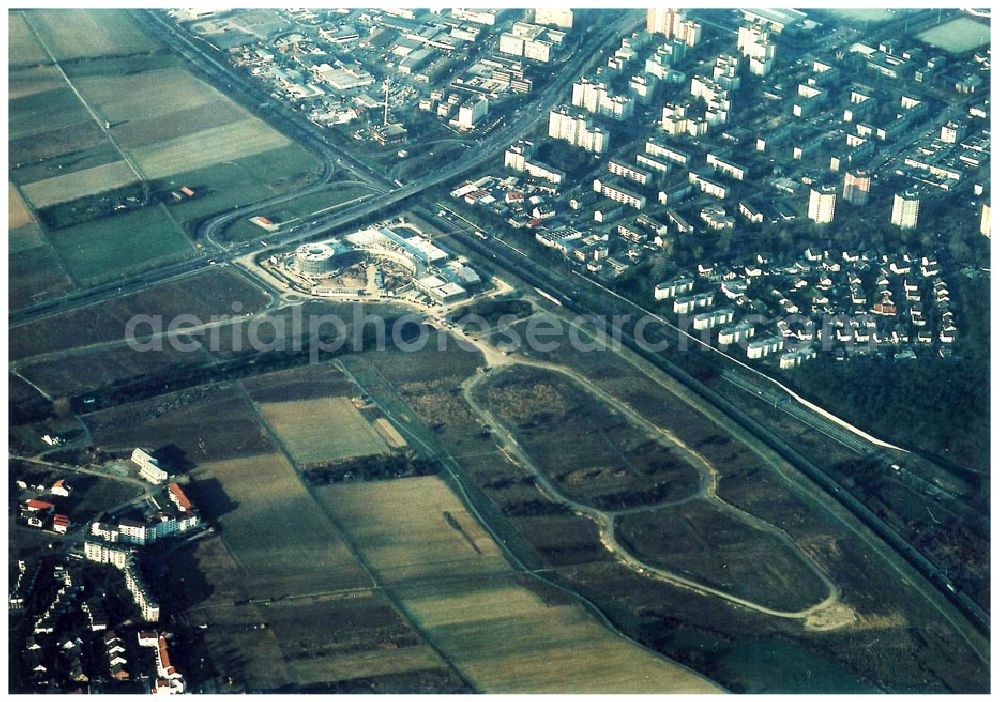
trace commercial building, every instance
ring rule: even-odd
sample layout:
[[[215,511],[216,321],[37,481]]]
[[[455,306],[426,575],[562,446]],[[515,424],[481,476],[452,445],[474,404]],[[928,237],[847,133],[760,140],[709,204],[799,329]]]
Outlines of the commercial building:
[[[363,259],[363,254],[337,240],[327,241],[327,242],[308,244],[303,245],[296,249],[294,256],[294,264],[298,274],[309,277],[320,277],[329,275],[335,271],[358,262]]]
[[[489,103],[487,99],[481,96],[475,96],[468,99],[460,106],[457,119],[454,124],[461,129],[466,130],[474,129],[479,122],[488,115],[489,109]]]

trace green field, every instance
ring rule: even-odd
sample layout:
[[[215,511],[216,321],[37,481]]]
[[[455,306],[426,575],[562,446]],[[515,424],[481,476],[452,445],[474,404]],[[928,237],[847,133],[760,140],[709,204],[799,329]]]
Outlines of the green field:
[[[934,27],[918,35],[917,38],[928,43],[933,47],[942,49],[951,54],[960,54],[988,44],[990,40],[990,25],[975,20],[969,17],[960,17],[943,24]]]
[[[52,243],[73,278],[81,285],[90,285],[135,273],[153,266],[193,257],[194,251],[184,233],[170,217],[163,206],[146,208],[114,217],[92,221],[51,232]]]
[[[206,195],[172,206],[171,212],[179,223],[188,224],[236,206],[251,204],[306,185],[314,181],[320,170],[318,162],[298,144],[290,144],[257,155],[213,164],[194,170],[176,174],[157,182],[171,188],[183,185],[208,191]]]
[[[48,90],[9,100],[8,139],[12,141],[25,137],[42,134],[61,127],[84,124],[93,120],[71,90],[64,82]]]
[[[326,214],[359,198],[373,195],[367,187],[353,186],[333,186],[320,192],[300,196],[272,208],[263,209],[260,213],[279,225],[291,225],[314,214],[320,215]],[[236,241],[243,241],[261,237],[263,229],[251,223],[248,217],[239,219],[225,230],[225,239]]]

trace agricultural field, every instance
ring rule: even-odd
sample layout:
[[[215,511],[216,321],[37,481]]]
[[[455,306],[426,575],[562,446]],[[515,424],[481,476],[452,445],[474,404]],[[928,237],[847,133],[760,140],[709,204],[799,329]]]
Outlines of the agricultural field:
[[[173,318],[182,314],[190,314],[208,323],[213,315],[233,315],[232,303],[239,302],[243,313],[253,313],[265,308],[269,300],[268,295],[240,275],[224,269],[215,269],[197,273],[180,280],[162,283],[145,290],[59,314],[41,318],[11,327],[9,346],[11,359],[19,359],[98,343],[124,340],[127,321],[137,314],[162,314],[164,330]]]
[[[60,203],[74,200],[88,195],[117,189],[136,181],[136,176],[129,166],[123,159],[77,171],[35,181],[22,187],[23,194],[36,210]]]
[[[414,478],[403,480],[319,488],[316,493],[338,520],[380,577],[384,578],[427,637],[479,691],[513,693],[562,692],[713,692],[718,688],[691,672],[636,645],[603,627],[590,613],[558,591],[536,584],[529,585],[504,561],[495,543],[443,482],[436,478]]]
[[[35,219],[15,186],[9,182],[8,185],[8,229],[12,231],[35,223]]]
[[[967,52],[988,44],[990,40],[990,25],[968,17],[960,17],[932,28],[920,34],[915,37],[935,47],[955,55]]]
[[[45,44],[59,61],[152,52],[160,48],[159,44],[143,32],[127,12],[112,10],[91,9],[81,10],[59,9],[55,10],[30,10],[25,13],[28,22],[34,27]]]
[[[64,82],[57,69],[53,66],[39,66],[14,70],[15,66],[9,66],[8,79],[8,100],[16,100],[65,86]]]
[[[162,178],[208,166],[215,163],[257,155],[288,144],[288,139],[255,118],[247,118],[230,124],[214,127],[135,149],[133,155],[143,173],[149,178]]]
[[[280,598],[289,595],[313,595],[344,589],[370,586],[370,581],[338,534],[332,523],[307,492],[289,462],[280,453],[263,453],[201,464],[191,475],[195,481],[193,497],[218,524],[224,542],[244,571],[244,586],[250,598]]]
[[[361,414],[349,397],[327,397],[318,399],[260,403],[259,408],[261,414],[299,467],[339,461],[348,458],[389,453],[388,446],[369,420]]]
[[[48,296],[71,291],[75,287],[73,282],[62,268],[59,260],[48,244],[44,242],[37,246],[16,251],[10,250],[8,256],[9,275],[8,286],[10,308],[13,310],[41,300]],[[41,235],[29,234],[26,238],[21,231],[10,238],[22,243],[27,240],[32,240]]]
[[[697,500],[674,507],[626,515],[618,518],[616,532],[631,553],[648,563],[745,599],[782,611],[799,611],[822,601],[829,594],[824,584],[802,557],[773,535],[747,523],[703,500]]]
[[[129,450],[138,446],[161,452],[165,464],[177,472],[189,471],[200,464],[246,458],[263,454],[271,455],[275,450],[268,433],[245,398],[233,386],[202,386],[197,388],[162,395],[155,398],[87,414],[83,418],[94,444],[103,448]],[[277,462],[278,469],[271,471],[277,475],[287,462]]]
[[[115,217],[87,222],[50,232],[53,245],[76,282],[83,286],[111,280],[142,271],[152,266],[178,262],[193,257],[195,250],[181,228],[162,205]]]
[[[47,54],[39,43],[25,19],[23,11],[8,11],[8,63],[9,67],[34,66],[51,62]]]
[[[197,255],[189,239],[205,217],[308,185],[320,174],[321,164],[306,151],[195,76],[167,54],[151,59],[161,46],[145,34],[128,12],[115,10],[32,10],[10,15],[14,42],[9,53],[9,123],[10,179],[41,222],[52,248],[39,250],[14,263],[11,288],[16,305],[61,292],[73,283],[88,287]],[[155,203],[143,206],[133,197],[129,211],[118,213],[128,190],[145,177]],[[182,186],[192,187],[199,195],[168,207],[154,205],[161,196]],[[39,47],[31,28],[62,64],[66,78],[53,66],[35,65]],[[37,262],[60,275],[42,275],[33,264]],[[126,162],[131,158],[139,173]]]

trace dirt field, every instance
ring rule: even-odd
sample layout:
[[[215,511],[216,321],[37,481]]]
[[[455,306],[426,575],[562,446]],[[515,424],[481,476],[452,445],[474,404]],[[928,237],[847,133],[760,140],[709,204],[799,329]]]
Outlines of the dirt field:
[[[934,27],[918,35],[917,38],[926,42],[934,47],[942,49],[951,54],[960,54],[990,43],[990,25],[973,19],[969,17],[961,17]]]
[[[389,453],[386,442],[367,419],[362,416],[349,398],[338,397],[288,402],[268,402],[259,405],[261,414],[278,436],[299,466],[335,461],[351,457]]]
[[[619,519],[617,533],[632,553],[654,566],[663,567],[704,584],[779,610],[796,611],[821,602],[828,594],[825,586],[801,558],[773,535],[750,526],[702,499],[679,506],[625,516]]]
[[[32,223],[35,221],[23,198],[21,196],[17,189],[12,183],[8,182],[8,230],[13,230]]]
[[[126,186],[138,179],[125,161],[117,161],[77,172],[37,181],[23,187],[24,195],[37,209]]]
[[[247,391],[252,400],[258,403],[278,403],[336,397],[351,397],[358,393],[358,388],[330,364],[312,364],[305,367],[242,379],[241,383]]]
[[[23,324],[11,328],[9,345],[11,358],[16,359],[86,345],[123,339],[127,322],[134,314],[163,314],[165,330],[176,315],[191,314],[208,322],[212,315],[233,315],[232,304],[239,301],[243,312],[255,312],[264,308],[269,300],[263,292],[240,276],[225,270],[216,269],[202,272],[180,280],[159,284],[147,290]]]
[[[15,164],[25,164],[15,172],[18,182],[27,184],[72,172],[84,171],[92,159],[87,155],[101,153],[111,153],[106,162],[117,160],[121,156],[115,152],[96,122],[88,120],[27,136],[9,143],[10,161]]]
[[[136,149],[132,155],[144,173],[150,178],[160,178],[204,167],[216,163],[255,155],[289,144],[287,139],[256,118],[248,118],[233,123],[201,131]]]
[[[26,13],[28,20],[35,28],[58,60],[120,55],[149,52],[158,48],[158,44],[139,29],[127,12],[119,10],[101,10],[97,9],[79,10],[60,9],[56,10],[31,10]]]
[[[321,488],[316,492],[347,529],[377,572],[393,585],[404,605],[428,636],[481,692],[708,692],[716,689],[709,683],[619,637],[604,628],[578,605],[566,603],[554,590],[541,595],[521,584],[498,552],[497,547],[445,485],[435,477]],[[449,524],[444,513],[449,513],[460,529]]]
[[[182,365],[197,366],[209,362],[211,357],[207,351],[179,351],[166,344],[162,351],[150,351],[139,354],[126,346],[96,349],[88,353],[26,364],[21,370],[25,377],[52,394],[73,396],[108,387],[118,381],[128,381],[150,376]]]
[[[47,244],[17,251],[10,251],[8,261],[10,276],[8,285],[10,308],[15,309],[50,296],[74,289],[73,281],[61,270],[59,261],[49,246]]]
[[[95,443],[103,447],[129,449],[140,446],[153,450],[164,450],[167,454],[164,463],[175,470],[186,470],[203,463],[268,453],[274,450],[268,434],[247,402],[233,387],[203,387],[164,395],[157,398],[92,413],[83,417]]]
[[[533,369],[518,368],[495,375],[483,394],[489,406],[515,435],[564,494],[593,506],[618,509],[682,498],[693,493],[699,486],[698,473],[675,448],[659,443],[567,379],[554,373]]]

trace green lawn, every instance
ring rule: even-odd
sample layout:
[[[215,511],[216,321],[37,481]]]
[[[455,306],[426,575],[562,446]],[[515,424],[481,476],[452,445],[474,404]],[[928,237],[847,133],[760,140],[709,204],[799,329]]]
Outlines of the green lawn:
[[[370,189],[357,186],[335,186],[330,189],[301,196],[273,208],[261,210],[262,214],[278,224],[292,224],[294,220],[308,217],[323,210],[331,211],[362,196],[374,194]],[[249,222],[249,218],[241,218],[228,227],[224,235],[225,240],[242,241],[261,237],[267,233],[259,227]]]
[[[82,285],[94,284],[148,269],[154,266],[191,257],[194,252],[187,238],[169,217],[163,206],[146,208],[114,217],[97,220],[55,231],[49,235],[58,254],[75,280]]]
[[[232,208],[264,200],[279,194],[304,187],[315,181],[321,170],[319,162],[300,146],[293,144],[234,161],[218,163],[198,170],[184,173],[159,181],[157,185],[170,189],[184,186],[207,191],[204,195],[185,203],[170,206],[170,212],[175,219],[190,230],[196,222],[211,215],[220,214]]]

